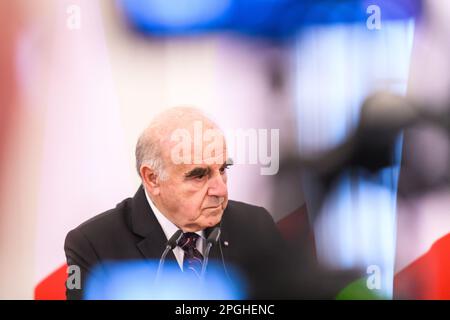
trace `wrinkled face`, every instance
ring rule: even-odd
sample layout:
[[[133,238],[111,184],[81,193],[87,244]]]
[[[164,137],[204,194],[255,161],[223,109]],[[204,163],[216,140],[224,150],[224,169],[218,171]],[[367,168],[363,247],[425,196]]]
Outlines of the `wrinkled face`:
[[[207,156],[201,154],[195,163],[185,163],[175,164],[170,157],[167,151],[165,155],[165,169],[167,178],[159,181],[158,194],[154,199],[155,203],[165,216],[185,232],[193,232],[214,226],[219,223],[221,219],[228,202],[227,179],[227,175],[226,171],[230,163],[227,162],[226,145],[222,142],[216,149]]]

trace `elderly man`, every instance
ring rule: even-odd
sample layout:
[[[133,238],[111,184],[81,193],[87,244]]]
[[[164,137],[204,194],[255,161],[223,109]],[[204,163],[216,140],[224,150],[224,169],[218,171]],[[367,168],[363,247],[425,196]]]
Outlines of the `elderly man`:
[[[224,137],[213,122],[195,108],[172,108],[157,116],[139,138],[136,149],[136,162],[142,185],[133,198],[125,199],[114,208],[91,219],[69,232],[65,242],[65,251],[68,265],[76,265],[80,268],[83,281],[81,289],[67,289],[67,299],[83,299],[84,281],[95,266],[103,262],[148,259],[159,260],[169,240],[179,229],[183,232],[175,246],[166,258],[178,263],[181,271],[199,276],[204,257],[206,240],[215,227],[220,227],[220,239],[211,250],[209,257],[220,261],[225,270],[227,265],[235,267],[242,272],[248,284],[248,297],[266,297],[260,292],[267,292],[267,284],[277,276],[278,252],[284,247],[270,214],[263,208],[228,199],[227,182],[227,169],[230,165]]]

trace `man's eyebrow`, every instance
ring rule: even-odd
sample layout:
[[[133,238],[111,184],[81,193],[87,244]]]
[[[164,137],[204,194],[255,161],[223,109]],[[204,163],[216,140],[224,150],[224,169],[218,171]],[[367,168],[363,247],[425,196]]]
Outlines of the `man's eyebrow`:
[[[222,167],[227,166],[232,166],[234,163],[232,158],[228,158],[225,163],[224,163]]]
[[[211,171],[210,167],[197,167],[184,174],[185,177],[188,178],[198,176],[208,175]],[[230,158],[228,158],[226,162],[221,166],[221,169],[233,165],[233,160]]]
[[[233,165],[234,164],[230,163],[225,162],[220,168],[221,169],[227,168]]]
[[[208,166],[207,168],[201,167],[197,167],[193,169],[186,173],[185,172],[185,177],[189,178],[190,177],[201,176],[206,175],[210,173],[210,169]]]

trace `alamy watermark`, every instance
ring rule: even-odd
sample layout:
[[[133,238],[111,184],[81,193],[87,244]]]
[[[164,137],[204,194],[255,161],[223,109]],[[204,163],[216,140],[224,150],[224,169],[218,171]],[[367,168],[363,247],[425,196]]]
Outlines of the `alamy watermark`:
[[[366,13],[370,15],[369,16],[366,21],[366,25],[369,30],[380,30],[381,28],[381,10],[379,6],[377,5],[369,5],[366,10]]]
[[[72,290],[77,289],[81,289],[81,270],[79,266],[77,265],[70,265],[69,267],[68,265],[66,272],[68,275],[66,282],[66,285],[67,289]]]
[[[261,165],[260,172],[261,175],[275,175],[279,169],[279,129],[259,129],[253,128],[243,129],[227,130],[223,133],[221,130],[208,128],[204,130],[202,121],[194,121],[193,136],[188,129],[177,129],[172,132],[170,140],[176,143],[171,150],[171,161],[175,164],[199,164],[203,163],[210,164],[221,164],[226,160],[216,156],[223,153],[224,147],[224,135],[226,139],[226,144],[228,151],[228,157],[233,158],[233,164],[244,164]]]
[[[66,21],[66,25],[69,30],[80,30],[81,28],[81,7],[77,5],[73,4],[67,6],[66,10],[67,16]]]
[[[370,265],[369,267],[368,265],[366,272],[368,275],[366,282],[366,285],[369,290],[380,290],[381,288],[381,268],[377,265]]]

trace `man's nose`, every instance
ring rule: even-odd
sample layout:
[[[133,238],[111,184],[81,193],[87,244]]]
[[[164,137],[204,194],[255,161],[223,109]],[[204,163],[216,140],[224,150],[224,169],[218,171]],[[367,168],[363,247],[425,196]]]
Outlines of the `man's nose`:
[[[208,195],[210,196],[225,197],[227,194],[227,187],[225,179],[221,174],[217,174],[215,175],[208,180],[209,184]]]

